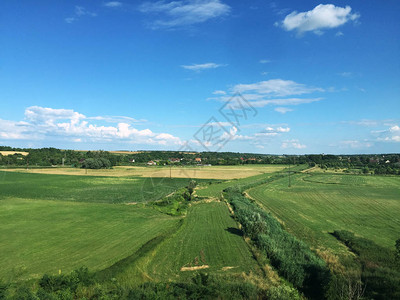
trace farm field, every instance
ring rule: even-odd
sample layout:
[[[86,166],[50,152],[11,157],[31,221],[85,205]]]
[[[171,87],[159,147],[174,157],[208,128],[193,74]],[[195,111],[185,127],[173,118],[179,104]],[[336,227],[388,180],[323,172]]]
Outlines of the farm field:
[[[292,176],[292,186],[288,188],[288,178],[279,179],[271,183],[262,185],[249,190],[248,194],[266,209],[279,218],[285,225],[286,229],[315,248],[331,248],[335,254],[347,254],[347,249],[330,234],[335,230],[348,230],[353,232],[357,235],[371,240],[384,247],[394,249],[395,241],[399,238],[400,226],[400,177],[323,174],[299,174]]]
[[[41,277],[44,273],[57,274],[60,270],[65,273],[82,266],[86,266],[93,270],[99,270],[107,267],[133,253],[150,240],[177,226],[179,218],[175,218],[159,213],[154,209],[136,206],[75,202],[55,201],[9,197],[0,197],[0,252],[2,257],[7,259],[0,259],[0,278],[7,278],[11,280],[17,280]]]
[[[10,155],[19,154],[25,156],[29,155],[29,152],[21,151],[23,152],[19,151],[0,151],[0,153],[2,156],[6,156]]]
[[[207,203],[195,203],[189,208],[187,217],[183,225],[176,234],[159,246],[157,250],[153,255],[152,259],[145,268],[149,277],[160,279],[175,279],[187,275],[192,276],[196,268],[207,267],[207,272],[224,274],[228,273],[255,272],[259,271],[256,261],[252,257],[252,255],[239,230],[236,223],[231,217],[228,209],[225,203],[221,202],[211,202]]]
[[[76,176],[36,174],[0,171],[0,199],[6,197],[13,197],[33,199],[71,201],[105,203],[121,203],[144,202],[152,200],[157,200],[179,188],[186,186],[189,179],[179,178],[158,178],[126,177],[122,178],[94,176]]]
[[[279,169],[274,172],[267,172],[260,174],[252,176],[241,178],[224,181],[219,183],[215,183],[208,185],[204,185],[196,190],[196,194],[200,197],[209,197],[214,198],[219,196],[224,189],[230,186],[239,186],[237,187],[243,186],[257,182],[261,180],[265,180],[272,177],[287,171],[288,165],[280,165],[284,168]],[[308,167],[305,165],[299,165],[290,168],[293,171],[300,171]]]
[[[128,176],[143,177],[167,177],[182,178],[205,179],[228,179],[243,178],[260,174],[277,172],[284,169],[286,165],[243,165],[239,166],[191,166],[187,167],[175,166],[170,167],[166,166],[117,166],[112,169],[86,170],[85,169],[62,167],[46,168],[33,168],[28,170],[21,168],[7,169],[7,171],[26,173],[52,174],[63,175],[80,175],[103,176],[124,177]]]

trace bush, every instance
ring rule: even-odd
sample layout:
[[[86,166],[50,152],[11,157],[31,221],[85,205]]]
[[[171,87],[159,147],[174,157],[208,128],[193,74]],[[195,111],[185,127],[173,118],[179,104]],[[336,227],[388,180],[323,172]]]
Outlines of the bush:
[[[82,168],[89,169],[94,169],[109,168],[112,166],[110,161],[108,159],[102,158],[87,158],[89,159],[85,159],[82,164]]]
[[[235,212],[235,217],[242,226],[244,233],[254,241],[256,246],[265,253],[270,260],[272,265],[278,270],[279,274],[285,278],[297,288],[301,289],[306,295],[312,298],[321,298],[324,294],[324,287],[330,279],[330,273],[324,261],[313,253],[308,246],[285,231],[281,225],[272,215],[267,213],[240,193],[240,188],[234,187],[225,190],[226,197],[231,204]]]

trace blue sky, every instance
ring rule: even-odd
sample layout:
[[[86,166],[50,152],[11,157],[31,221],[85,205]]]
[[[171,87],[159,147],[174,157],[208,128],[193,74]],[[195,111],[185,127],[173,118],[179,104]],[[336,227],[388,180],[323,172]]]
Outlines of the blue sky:
[[[251,152],[277,154],[302,153],[379,153],[400,152],[400,1],[339,1],[323,3],[312,1],[224,1],[214,0],[176,1],[75,1],[1,1],[0,6],[0,144],[18,147],[53,147],[73,149],[135,150],[148,149]]]

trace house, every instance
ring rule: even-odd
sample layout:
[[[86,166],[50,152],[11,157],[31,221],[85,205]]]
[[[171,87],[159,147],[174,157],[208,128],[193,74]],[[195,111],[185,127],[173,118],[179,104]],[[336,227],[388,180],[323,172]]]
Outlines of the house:
[[[135,161],[135,159],[130,159],[129,161],[132,163],[136,162]]]
[[[201,162],[202,161],[201,158],[195,158],[195,162]]]
[[[169,161],[173,163],[179,163],[181,160],[178,158],[170,158]]]
[[[150,166],[150,165],[154,165],[158,164],[154,161],[150,161],[146,164]]]

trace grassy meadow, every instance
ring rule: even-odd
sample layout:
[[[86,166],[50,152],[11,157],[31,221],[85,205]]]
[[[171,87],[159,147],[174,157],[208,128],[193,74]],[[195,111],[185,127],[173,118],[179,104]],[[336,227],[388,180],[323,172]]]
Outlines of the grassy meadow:
[[[0,202],[0,253],[4,259],[0,259],[0,278],[15,280],[41,277],[44,273],[56,274],[60,271],[67,272],[84,265],[93,270],[101,270],[132,254],[148,241],[162,234],[167,230],[177,226],[178,219],[160,213],[152,209],[130,205],[56,201],[9,197],[1,197]]]
[[[0,171],[0,199],[6,197],[53,200],[105,203],[127,203],[144,202],[159,199],[177,189],[187,185],[189,179],[181,178],[157,178],[129,177],[117,178],[113,177],[91,176],[78,176],[35,174],[21,172],[8,172]]]
[[[353,232],[357,235],[371,240],[382,246],[394,249],[395,241],[399,238],[400,226],[400,177],[323,174],[297,174],[292,177],[292,186],[288,188],[288,178],[283,178],[268,184],[258,186],[249,190],[248,194],[267,210],[271,212],[285,224],[285,228],[302,240],[307,242],[315,248],[329,248],[337,254],[343,254],[347,252],[346,248],[330,234],[335,230],[348,230]]]
[[[227,205],[222,202],[211,202],[209,203],[195,203],[189,209],[187,217],[183,225],[176,234],[159,247],[146,268],[148,276],[166,280],[166,278],[175,279],[182,275],[193,273],[199,267],[207,267],[207,272],[218,273],[237,273],[253,271],[257,271],[257,265],[235,222],[231,217]]]

